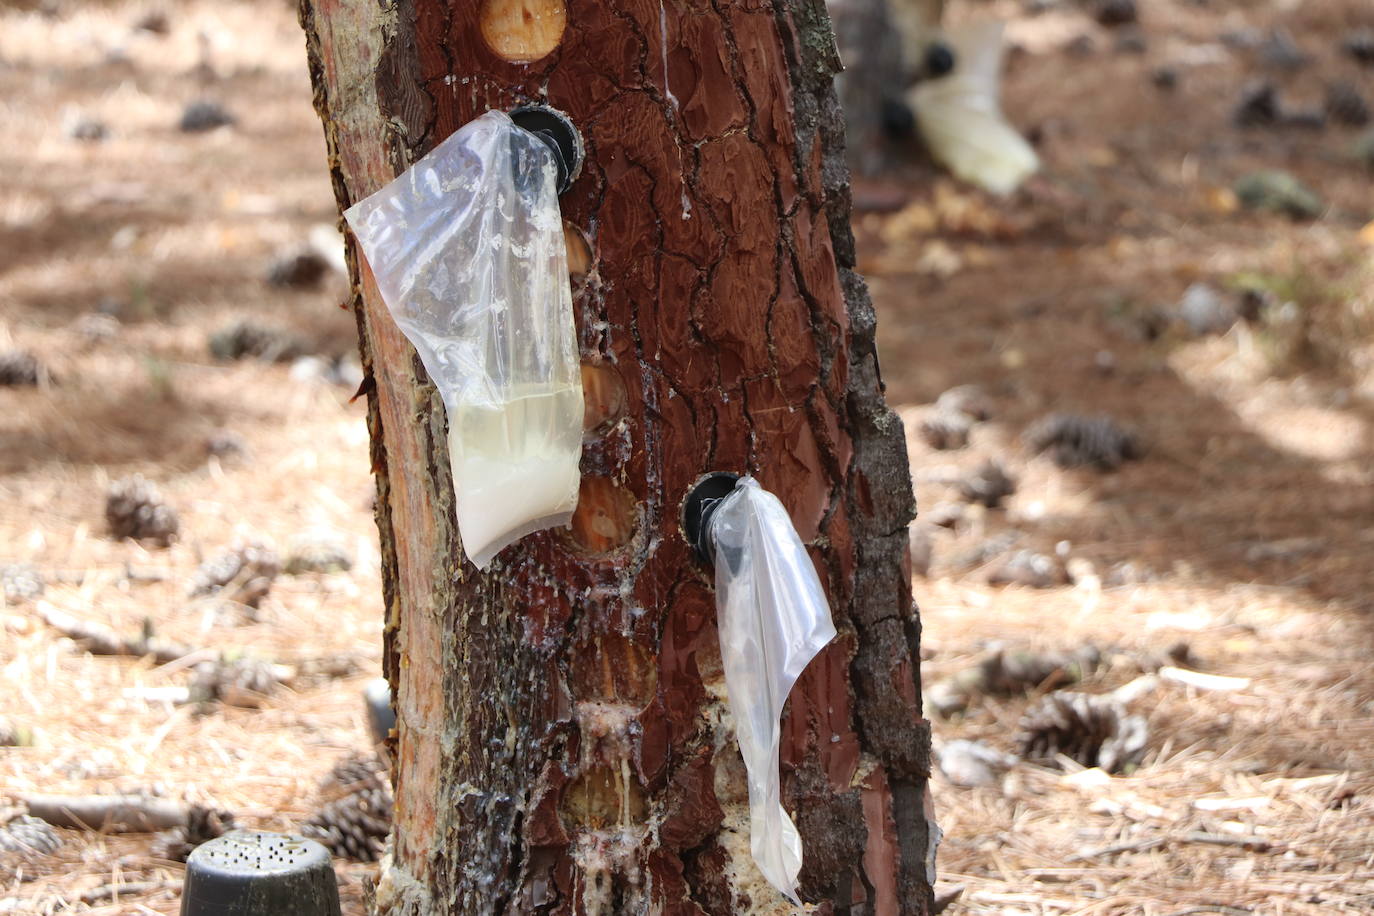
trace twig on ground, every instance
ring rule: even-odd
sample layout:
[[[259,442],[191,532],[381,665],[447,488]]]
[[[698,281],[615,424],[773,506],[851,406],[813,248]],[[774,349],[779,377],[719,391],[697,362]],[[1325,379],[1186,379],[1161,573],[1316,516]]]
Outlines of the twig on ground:
[[[1191,832],[1180,838],[1182,842],[1227,846],[1235,846],[1250,851],[1264,852],[1274,849],[1276,845],[1269,841],[1253,835],[1241,836],[1234,836],[1201,832]]]
[[[133,832],[152,832],[186,825],[190,809],[185,804],[167,799],[136,795],[97,795],[77,796],[47,795],[20,796],[30,814],[58,827],[81,829]]]
[[[188,647],[159,640],[145,634],[134,637],[123,637],[110,627],[95,622],[83,620],[46,602],[40,602],[38,606],[39,613],[47,624],[72,639],[82,643],[92,654],[141,657],[152,656],[158,663],[163,664],[179,659],[195,651]]]
[[[179,886],[179,882],[167,881],[147,881],[141,882],[112,883],[94,888],[82,894],[81,899],[84,904],[97,904],[116,900],[121,896],[139,896],[163,890],[172,890]]]
[[[1067,858],[1065,862],[1076,862],[1128,852],[1148,851],[1164,845],[1169,841],[1167,837],[1157,836],[1141,840],[1114,844],[1102,847],[1085,849]]]

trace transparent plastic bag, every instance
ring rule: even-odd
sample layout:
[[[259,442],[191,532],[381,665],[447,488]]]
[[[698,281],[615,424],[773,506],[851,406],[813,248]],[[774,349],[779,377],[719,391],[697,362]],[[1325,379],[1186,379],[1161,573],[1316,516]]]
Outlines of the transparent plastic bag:
[[[395,180],[345,213],[374,273],[379,290],[398,326],[413,343],[445,403],[459,529],[467,555],[480,570],[504,547],[532,531],[568,524],[577,501],[582,433],[583,399],[562,222],[557,200],[555,159],[549,148],[502,112],[490,111],[462,127]]]
[[[999,105],[1002,46],[1002,25],[996,21],[970,24],[947,32],[947,42],[954,51],[955,69],[946,76],[921,81],[912,90],[909,98],[922,136],[935,159],[960,178],[997,194],[1009,194],[1039,168],[1039,160],[1033,149],[1005,119]]]
[[[780,716],[792,686],[811,659],[835,636],[826,597],[811,561],[782,503],[750,477],[744,477],[720,503],[709,521],[714,545],[719,637],[728,697],[748,778],[752,854],[763,876],[796,903],[796,881],[802,861],[801,837],[781,803],[779,770]]]

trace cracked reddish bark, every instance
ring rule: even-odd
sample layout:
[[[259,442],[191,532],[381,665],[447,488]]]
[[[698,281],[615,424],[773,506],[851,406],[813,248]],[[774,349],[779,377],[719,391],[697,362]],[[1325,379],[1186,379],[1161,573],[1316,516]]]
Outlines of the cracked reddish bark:
[[[542,100],[570,114],[587,142],[585,169],[562,201],[564,217],[590,241],[591,268],[575,285],[575,309],[595,426],[585,442],[581,507],[571,531],[541,532],[504,551],[485,576],[462,563],[447,469],[444,410],[413,352],[389,318],[363,261],[350,253],[368,396],[387,613],[385,668],[397,690],[396,837],[378,892],[379,911],[392,913],[773,912],[781,900],[751,870],[743,767],[727,730],[710,573],[696,565],[680,531],[679,504],[695,480],[709,470],[750,471],[782,499],[822,573],[840,634],[800,678],[785,716],[781,757],[785,798],[806,844],[801,891],[824,912],[922,914],[929,910],[928,726],[920,716],[917,619],[906,564],[906,526],[914,511],[901,426],[884,404],[873,339],[874,312],[854,265],[841,118],[832,93],[833,42],[819,2],[570,2],[561,46],[532,65],[503,62],[481,40],[477,4],[302,0],[302,19],[340,207],[367,196],[465,122],[486,110]]]

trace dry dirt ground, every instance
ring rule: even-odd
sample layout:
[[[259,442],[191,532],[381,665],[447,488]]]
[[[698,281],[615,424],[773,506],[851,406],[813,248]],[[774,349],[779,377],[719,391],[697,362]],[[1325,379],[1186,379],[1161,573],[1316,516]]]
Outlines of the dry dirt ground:
[[[1340,53],[1340,41],[1357,26],[1374,27],[1368,0],[1140,0],[1142,50],[1118,50],[1118,37],[1066,2],[1035,15],[1001,0],[956,12],[1008,16],[1013,43],[1004,103],[1046,159],[1043,175],[1008,201],[990,200],[915,164],[899,179],[861,185],[856,225],[879,312],[886,384],[907,425],[921,510],[957,499],[957,477],[994,457],[1018,485],[1001,509],[971,508],[955,530],[917,528],[933,562],[918,579],[927,684],[966,669],[992,649],[1102,649],[1105,660],[1077,689],[1101,694],[1136,679],[1166,647],[1186,642],[1194,669],[1243,680],[1222,691],[1150,682],[1129,705],[1151,728],[1144,761],[1127,775],[1080,774],[1070,761],[1018,764],[986,786],[965,789],[936,774],[941,880],[965,887],[950,912],[1024,914],[1306,914],[1374,912],[1374,488],[1374,242],[1372,177],[1349,157],[1354,128],[1233,127],[1230,113],[1248,80],[1271,77],[1291,108],[1320,105],[1327,82],[1347,81],[1374,104],[1374,72]],[[243,317],[292,331],[329,359],[348,352],[352,327],[335,273],[310,290],[284,290],[264,282],[269,263],[334,215],[293,9],[277,1],[168,4],[166,34],[134,29],[146,5],[58,2],[0,6],[0,349],[27,348],[52,371],[50,384],[0,390],[0,563],[33,563],[48,581],[45,595],[0,610],[0,715],[33,733],[33,746],[0,749],[0,805],[24,793],[146,791],[234,810],[244,824],[283,831],[299,824],[326,769],[367,742],[358,689],[379,667],[380,592],[362,409],[346,386],[294,374],[290,364],[212,359],[206,335]],[[2,863],[0,912],[176,913],[181,866],[151,858],[148,836],[65,832],[57,854]],[[186,665],[92,656],[42,621],[48,607],[135,634],[149,621],[160,638],[298,663],[344,657],[354,673],[333,680],[303,678],[256,708],[171,706],[138,691],[186,684]],[[255,616],[186,596],[197,563],[240,538],[263,538],[283,549],[306,530],[334,531],[356,554],[351,573],[282,575]],[[1054,410],[1109,414],[1138,433],[1148,452],[1117,471],[1065,470],[1030,452],[1020,435],[1036,418]],[[182,539],[166,550],[108,539],[102,514],[106,484],[133,472],[154,480],[181,516]],[[1195,336],[1165,314],[1194,282],[1262,290],[1263,313],[1222,333]],[[1288,169],[1327,201],[1320,218],[1302,221],[1244,211],[1227,189],[1256,168]],[[1040,686],[1016,697],[973,697],[966,712],[934,723],[938,743],[979,738],[1005,753]],[[916,432],[942,390],[980,384],[993,410],[964,450],[933,451]],[[1025,548],[1072,562],[1073,582],[1045,588],[988,584],[1001,552]],[[219,100],[238,123],[195,135],[176,129],[184,104]],[[1254,42],[1281,25],[1310,60],[1275,70]],[[341,868],[346,911],[359,913],[367,866]],[[206,440],[225,430],[243,439],[245,457],[207,457]],[[95,143],[68,135],[82,117],[103,121],[109,134]],[[1160,67],[1174,71],[1172,91],[1151,79]]]

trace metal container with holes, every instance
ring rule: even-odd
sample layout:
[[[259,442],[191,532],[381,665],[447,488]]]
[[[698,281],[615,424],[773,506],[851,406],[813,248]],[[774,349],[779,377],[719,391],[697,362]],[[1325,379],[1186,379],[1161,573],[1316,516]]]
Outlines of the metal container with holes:
[[[235,831],[200,845],[188,857],[182,897],[181,916],[341,916],[337,883],[328,852],[322,845],[300,836],[250,831]]]

